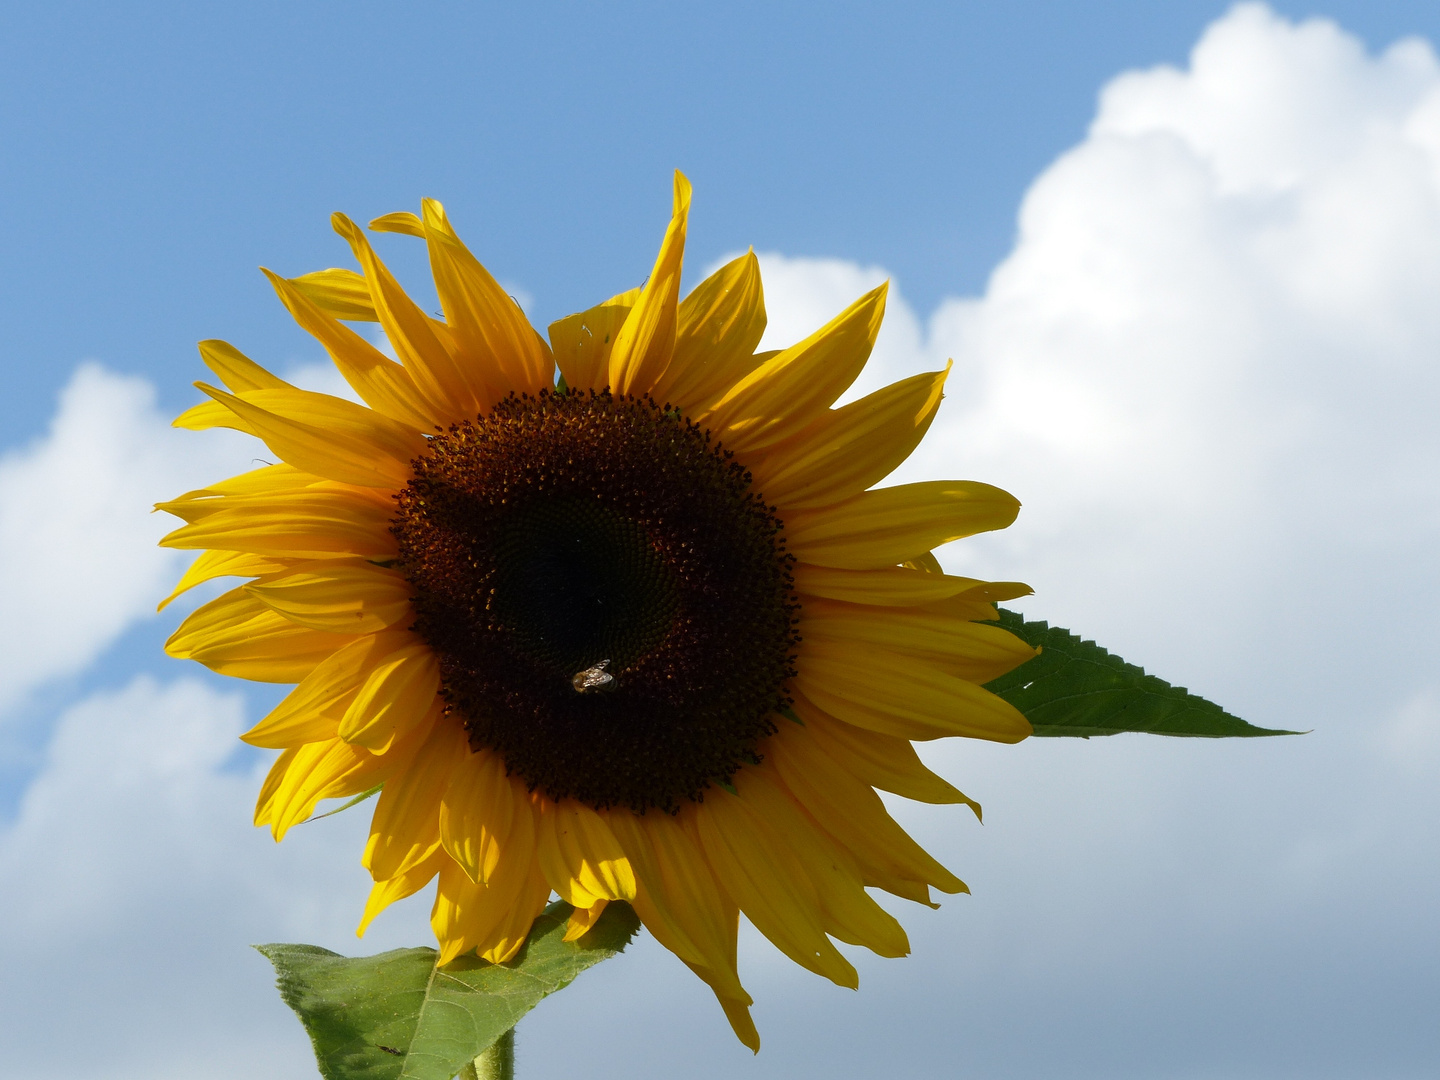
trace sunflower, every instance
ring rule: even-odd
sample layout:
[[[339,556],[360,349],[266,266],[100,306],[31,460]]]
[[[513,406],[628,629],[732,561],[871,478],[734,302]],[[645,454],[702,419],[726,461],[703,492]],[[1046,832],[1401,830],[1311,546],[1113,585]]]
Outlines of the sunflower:
[[[760,1045],[735,964],[739,913],[796,963],[849,988],[858,975],[835,941],[905,956],[907,935],[867,888],[934,906],[931,893],[967,890],[892,820],[875,789],[926,802],[976,804],[922,764],[911,742],[955,735],[1014,743],[1031,732],[1022,714],[980,686],[1032,656],[1032,649],[994,624],[994,603],[1030,590],[944,574],[931,549],[1014,521],[1017,500],[985,483],[945,481],[874,487],[914,450],[935,415],[949,368],[904,379],[840,408],[832,407],[865,366],[882,320],[886,287],[870,291],[805,340],[779,351],[756,352],[766,324],[758,262],[750,252],[678,296],[691,186],[677,173],[673,214],[647,284],[550,325],[549,344],[457,236],[438,201],[369,225],[425,241],[444,318],[431,317],[408,297],[351,219],[331,218],[364,272],[330,269],[292,279],[266,273],[293,318],[323,345],[363,404],[291,386],[220,340],[201,343],[202,358],[225,388],[197,383],[209,399],[176,419],[181,428],[233,427],[262,439],[279,461],[159,505],[185,522],[162,543],[201,551],[170,597],[219,576],[251,578],[186,617],[165,648],[223,674],[296,686],[244,739],[280,752],[260,793],[254,820],[280,839],[322,801],[381,788],[362,861],[375,879],[359,932],[386,906],[437,881],[432,918],[441,964],[469,951],[495,963],[513,957],[552,892],[573,906],[567,939],[581,937],[611,901],[630,902],[647,928],[712,988],[741,1041]],[[347,324],[378,321],[398,363]]]

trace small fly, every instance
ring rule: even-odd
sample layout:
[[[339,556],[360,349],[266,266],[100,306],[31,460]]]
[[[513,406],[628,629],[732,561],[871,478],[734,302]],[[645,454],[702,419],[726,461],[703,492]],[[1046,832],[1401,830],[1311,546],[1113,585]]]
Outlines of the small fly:
[[[612,660],[605,659],[592,666],[577,672],[571,679],[572,686],[576,692],[583,694],[606,690],[614,689],[616,682],[616,678],[605,670]]]

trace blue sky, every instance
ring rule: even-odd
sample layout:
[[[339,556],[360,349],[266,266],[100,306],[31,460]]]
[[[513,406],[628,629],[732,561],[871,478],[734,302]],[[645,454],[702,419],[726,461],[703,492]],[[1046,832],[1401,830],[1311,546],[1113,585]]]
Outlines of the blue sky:
[[[641,226],[662,207],[668,170],[684,167],[698,186],[693,265],[739,244],[800,254],[844,257],[887,267],[925,313],[944,295],[976,292],[1011,244],[1017,201],[1038,171],[1085,132],[1099,86],[1120,70],[1180,60],[1225,3],[831,4],[624,5],[150,4],[10,5],[0,40],[0,204],[9,256],[1,269],[0,352],[22,376],[0,404],[0,422],[13,443],[38,431],[78,357],[157,377],[167,406],[182,401],[199,337],[229,336],[269,356],[306,347],[299,332],[279,324],[257,264],[306,268],[342,258],[325,218],[337,208],[360,220],[438,196],[500,275],[534,294],[538,321],[548,322],[648,267],[653,240]],[[1406,33],[1440,35],[1440,13],[1429,3],[1279,4],[1294,17],[1323,10],[1377,48]]]
[[[300,828],[278,849],[247,823],[260,760],[234,741],[275,693],[219,680],[159,654],[177,614],[152,611],[180,564],[156,549],[151,501],[244,467],[255,451],[238,438],[168,432],[167,417],[195,399],[196,339],[222,336],[278,370],[306,369],[323,355],[284,315],[256,266],[293,274],[350,261],[328,213],[365,219],[434,197],[539,326],[638,282],[651,266],[677,166],[695,181],[687,276],[750,244],[762,255],[772,344],[795,341],[886,276],[897,285],[866,387],[956,360],[945,410],[901,479],[962,475],[1006,485],[1026,506],[1011,531],[944,553],[954,570],[1034,583],[1026,611],[1076,629],[1267,726],[1315,729],[1305,739],[1213,744],[1133,738],[927,748],[935,766],[986,805],[984,829],[948,811],[897,806],[897,815],[976,890],[936,911],[900,911],[916,951],[907,961],[862,960],[859,994],[821,984],[751,936],[740,952],[766,1048],[755,1060],[735,1044],[704,989],[652,942],[587,976],[523,1025],[520,1075],[830,1077],[1411,1078],[1438,1072],[1440,682],[1430,645],[1440,628],[1440,442],[1433,421],[1440,367],[1440,7],[1418,3],[1243,6],[1175,3],[768,6],[184,5],[49,5],[6,11],[0,35],[0,213],[5,214],[0,307],[0,598],[0,997],[0,1043],[23,1078],[313,1076],[307,1048],[247,942],[306,939],[352,953],[427,941],[423,902],[399,907],[356,945],[363,817]],[[385,257],[422,293],[424,258],[408,238],[380,238]]]

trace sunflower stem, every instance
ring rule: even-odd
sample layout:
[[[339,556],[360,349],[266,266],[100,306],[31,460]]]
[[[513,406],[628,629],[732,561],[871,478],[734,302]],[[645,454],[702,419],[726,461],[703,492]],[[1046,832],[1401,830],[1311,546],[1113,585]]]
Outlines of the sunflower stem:
[[[515,1033],[513,1028],[504,1034],[485,1051],[462,1069],[457,1080],[514,1080],[514,1057]]]

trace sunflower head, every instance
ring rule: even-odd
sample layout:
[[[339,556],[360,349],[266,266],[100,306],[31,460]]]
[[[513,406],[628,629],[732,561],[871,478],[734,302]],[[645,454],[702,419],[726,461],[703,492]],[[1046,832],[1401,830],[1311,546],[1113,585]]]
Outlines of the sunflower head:
[[[593,391],[541,392],[535,396],[509,396],[482,417],[434,436],[398,500],[392,531],[399,545],[399,567],[414,587],[415,632],[429,644],[439,662],[445,699],[476,746],[495,750],[529,786],[556,800],[574,798],[598,810],[616,806],[673,812],[757,757],[794,673],[796,603],[780,521],[751,487],[749,473],[694,423],[652,401]]]
[[[333,217],[361,268],[269,279],[293,317],[323,345],[359,401],[308,392],[285,382],[222,341],[202,342],[201,356],[224,385],[175,422],[184,428],[232,427],[259,437],[281,461],[160,505],[184,521],[162,543],[202,551],[169,598],[214,577],[249,579],[189,615],[166,650],[241,677],[296,685],[245,740],[281,751],[260,793],[255,819],[281,837],[321,801],[383,786],[362,860],[375,880],[360,929],[389,904],[436,882],[432,920],[443,963],[467,951],[497,962],[513,956],[552,891],[575,907],[568,936],[582,936],[609,902],[629,901],[654,935],[711,986],[740,1038],[759,1047],[735,964],[740,913],[796,962],[847,986],[856,980],[835,939],[896,956],[909,951],[903,930],[867,889],[921,902],[965,887],[893,822],[875,789],[932,802],[971,802],[921,763],[910,741],[957,735],[1013,742],[1030,733],[1023,716],[980,686],[1033,654],[995,625],[994,601],[1025,594],[1026,586],[946,575],[930,552],[940,544],[1011,523],[1019,506],[1005,491],[967,480],[874,487],[914,450],[934,416],[948,370],[917,375],[835,408],[868,359],[884,311],[884,286],[862,297],[809,337],[782,350],[758,352],[766,317],[754,253],[733,260],[679,298],[690,185],[677,173],[672,218],[646,284],[550,325],[548,343],[457,237],[438,202],[370,224],[425,241],[444,318],[431,317],[409,298],[350,219]],[[378,322],[395,360],[350,324]]]

